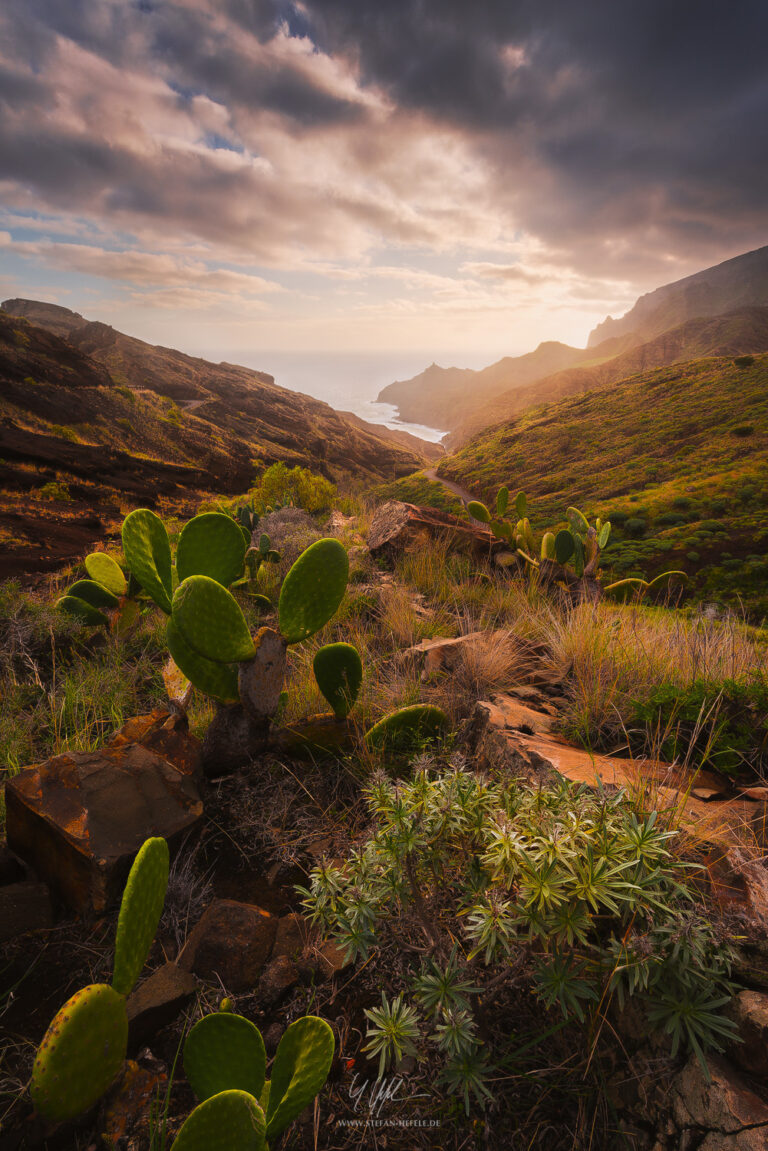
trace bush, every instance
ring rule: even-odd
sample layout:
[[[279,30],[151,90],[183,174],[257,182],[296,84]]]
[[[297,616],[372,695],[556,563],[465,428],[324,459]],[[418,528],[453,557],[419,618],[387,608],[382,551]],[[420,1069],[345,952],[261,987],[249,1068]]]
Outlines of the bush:
[[[72,498],[68,486],[65,482],[57,481],[50,481],[37,489],[36,495],[40,498],[60,502],[71,502]]]
[[[311,513],[321,512],[330,509],[336,494],[336,486],[324,477],[313,473],[308,469],[297,466],[289,470],[283,462],[279,461],[265,471],[256,487],[251,490],[250,496],[261,515],[270,507],[289,504]]]
[[[732,434],[740,438],[745,438],[751,436],[755,430],[754,426],[750,424],[735,425],[731,430]]]
[[[632,538],[638,538],[644,535],[647,528],[647,521],[640,517],[632,517],[625,522],[624,529],[626,534]]]
[[[697,908],[686,865],[670,855],[671,833],[662,828],[655,814],[644,816],[620,793],[611,797],[565,783],[535,789],[510,780],[491,781],[460,766],[438,773],[433,762],[423,757],[411,781],[397,783],[379,773],[366,791],[373,825],[368,839],[340,867],[325,860],[311,872],[309,889],[300,889],[309,917],[353,957],[374,957],[378,947],[395,947],[402,957],[425,950],[434,957],[401,976],[394,1000],[383,996],[381,1007],[368,1011],[367,1054],[379,1060],[379,1075],[406,1050],[442,1065],[439,1081],[462,1096],[468,1112],[471,1094],[482,1105],[492,1095],[488,1083],[493,1060],[505,1054],[479,1035],[473,1007],[475,997],[526,984],[546,1009],[580,1022],[601,1016],[606,996],[640,995],[649,1007],[649,1019],[671,1034],[673,1052],[687,1044],[699,1055],[731,1035],[734,1027],[716,1012],[728,1000],[730,953]]]
[[[754,365],[755,361],[754,355],[748,354],[740,355],[734,358],[733,362],[736,367],[745,368]]]

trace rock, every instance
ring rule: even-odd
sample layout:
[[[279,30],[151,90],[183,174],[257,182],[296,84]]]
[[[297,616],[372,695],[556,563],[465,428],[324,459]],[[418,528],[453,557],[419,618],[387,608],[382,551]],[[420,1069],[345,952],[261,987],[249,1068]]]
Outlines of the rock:
[[[691,790],[696,784],[708,788],[721,787],[721,781],[713,773],[701,770],[694,774],[676,766],[648,760],[594,754],[572,745],[546,728],[552,725],[549,715],[505,701],[503,707],[498,696],[493,702],[479,701],[467,737],[479,768],[498,770],[536,785],[549,783],[561,775],[573,782],[636,790],[645,783],[651,790],[654,806],[661,810],[678,809],[681,827],[700,845],[714,845],[720,852],[737,847],[744,855],[736,857],[746,866],[746,861],[752,860],[747,870],[755,890],[751,898],[756,919],[762,919],[763,899],[768,913],[768,878],[752,845],[762,843],[768,823],[766,805],[736,796],[720,801],[698,799]]]
[[[704,1140],[680,1144],[715,1151],[764,1151],[768,1145],[768,1105],[747,1087],[725,1060],[716,1056],[710,1056],[706,1059],[712,1080],[708,1082],[696,1057],[692,1055],[673,1087],[673,1116],[685,1139],[687,1132]]]
[[[316,962],[316,969],[318,977],[328,979],[339,973],[352,964],[352,960],[346,958],[344,950],[331,940],[328,940],[318,948],[315,956]]]
[[[107,746],[96,752],[67,753],[23,770],[5,784],[8,844],[73,910],[101,912],[120,898],[132,861],[144,841],[151,836],[166,837],[172,850],[197,825],[204,809],[191,771],[193,750],[187,731],[177,729],[178,718],[155,712],[143,726],[139,720],[130,721]],[[130,739],[131,730],[152,746]]]
[[[278,918],[254,905],[218,898],[209,906],[192,932],[177,961],[182,970],[193,972],[204,979],[219,979],[228,991],[253,991],[270,956],[277,929]]]
[[[49,890],[45,883],[28,881],[0,886],[0,943],[30,932],[51,926],[53,922],[52,910]]]
[[[129,1050],[136,1050],[151,1040],[157,1032],[172,1023],[197,992],[198,984],[193,975],[172,962],[168,962],[154,972],[135,989],[128,998],[126,1008],[129,1021]]]
[[[741,1042],[732,1044],[728,1052],[729,1058],[753,1077],[768,1082],[768,996],[760,992],[749,990],[743,990],[735,997],[728,1010],[728,1015],[736,1025]]]
[[[258,982],[258,995],[264,1008],[274,1007],[289,990],[299,982],[299,973],[293,961],[285,955],[279,955],[272,958],[264,970]]]
[[[768,874],[763,859],[749,852],[746,847],[734,846],[719,846],[716,850],[711,851],[705,861],[712,894],[721,907],[736,911],[764,936],[768,935]]]
[[[339,720],[330,712],[310,716],[300,721],[284,725],[273,733],[272,747],[279,753],[289,757],[308,758],[312,759],[318,754],[343,754],[353,749],[353,731],[346,720]]]
[[[416,550],[432,539],[447,539],[452,548],[477,555],[488,556],[502,545],[489,531],[434,508],[421,507],[398,501],[388,501],[378,507],[371,522],[368,534],[368,549],[374,555],[381,554],[390,556],[404,550]]]
[[[403,663],[421,667],[421,677],[422,681],[441,671],[447,672],[453,669],[461,659],[466,649],[478,645],[508,641],[512,643],[509,632],[501,630],[494,631],[477,631],[461,636],[428,640],[422,640],[419,644],[407,649],[401,654],[400,659]]]
[[[284,956],[295,960],[301,953],[304,948],[308,932],[306,923],[301,915],[297,913],[292,913],[280,918],[278,923],[272,953],[273,957]]]
[[[28,872],[21,860],[11,852],[6,843],[0,841],[0,886],[20,883],[28,877]]]
[[[130,743],[138,743],[161,756],[174,766],[183,775],[197,776],[200,770],[201,752],[201,742],[189,733],[187,717],[175,711],[169,712],[165,709],[157,709],[147,715],[128,719],[121,729],[109,740],[107,746],[118,748]]]
[[[267,1055],[272,1058],[276,1051],[285,1029],[281,1024],[276,1022],[271,1025],[263,1034],[263,1038]]]

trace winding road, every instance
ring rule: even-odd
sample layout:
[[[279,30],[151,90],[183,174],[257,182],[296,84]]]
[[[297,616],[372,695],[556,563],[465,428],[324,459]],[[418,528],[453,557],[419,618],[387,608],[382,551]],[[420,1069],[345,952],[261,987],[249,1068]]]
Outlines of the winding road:
[[[466,507],[469,502],[476,499],[471,493],[459,485],[454,483],[439,476],[436,469],[425,469],[423,473],[427,479],[440,483],[449,491],[458,497]],[[469,517],[471,522],[483,528],[488,526],[470,515]]]

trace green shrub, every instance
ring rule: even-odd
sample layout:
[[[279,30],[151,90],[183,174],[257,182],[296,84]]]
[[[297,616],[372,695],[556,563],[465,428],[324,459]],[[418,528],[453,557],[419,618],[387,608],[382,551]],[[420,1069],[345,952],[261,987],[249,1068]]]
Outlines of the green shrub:
[[[631,517],[625,522],[624,529],[626,534],[632,538],[638,538],[644,535],[647,528],[647,521],[640,517]]]
[[[59,481],[50,481],[37,489],[36,493],[39,498],[61,502],[71,502],[72,498],[67,483]]]
[[[508,780],[493,781],[460,768],[436,773],[434,763],[422,758],[412,780],[396,783],[379,772],[366,791],[372,823],[368,839],[340,866],[325,860],[311,871],[309,889],[299,889],[309,917],[353,957],[376,959],[378,948],[395,947],[405,960],[401,930],[410,923],[409,953],[424,949],[432,958],[404,973],[380,1006],[368,1011],[367,1054],[378,1061],[379,1076],[406,1051],[442,1065],[438,1081],[463,1097],[468,1112],[471,1094],[482,1106],[492,1093],[487,1081],[501,1052],[492,1050],[479,1032],[472,1004],[490,988],[526,985],[547,1009],[588,1026],[601,1013],[607,996],[642,996],[649,1008],[649,1018],[672,1036],[672,1048],[689,1045],[701,1059],[707,1046],[719,1049],[734,1027],[717,1013],[729,998],[730,954],[697,906],[687,866],[669,854],[673,833],[663,829],[655,814],[643,815],[622,795],[599,795],[566,782],[537,789]]]
[[[336,486],[326,478],[299,466],[290,469],[280,460],[267,469],[261,477],[257,486],[252,489],[250,495],[252,502],[262,515],[270,507],[283,506],[287,504],[302,508],[310,514],[329,510],[336,495]]]
[[[736,367],[745,368],[754,365],[755,361],[755,357],[750,354],[743,354],[745,355],[740,355],[734,358],[733,362]]]
[[[733,427],[731,430],[733,435],[739,438],[746,438],[754,434],[755,429],[753,424],[742,424]]]

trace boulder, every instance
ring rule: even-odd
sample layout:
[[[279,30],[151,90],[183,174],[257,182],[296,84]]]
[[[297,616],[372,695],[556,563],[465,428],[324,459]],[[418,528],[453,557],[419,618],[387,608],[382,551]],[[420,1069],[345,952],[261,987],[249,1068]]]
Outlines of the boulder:
[[[673,1115],[685,1141],[680,1144],[710,1151],[764,1151],[768,1145],[768,1105],[742,1081],[734,1069],[722,1057],[710,1056],[707,1060],[710,1076],[708,1081],[696,1057],[692,1055],[675,1083],[673,1090]]]
[[[119,900],[133,859],[144,841],[151,836],[164,836],[172,850],[201,820],[203,805],[194,779],[196,748],[181,718],[162,713],[130,721],[106,746],[96,752],[66,753],[23,770],[5,784],[8,846],[31,866],[37,874],[74,911],[100,913]]]
[[[260,976],[258,984],[258,996],[263,1007],[268,1009],[275,1006],[293,986],[299,982],[299,973],[293,961],[285,955],[280,955],[272,958]]]
[[[727,1012],[736,1025],[741,1042],[732,1044],[728,1052],[729,1056],[734,1062],[751,1076],[768,1083],[768,997],[763,993],[752,990],[743,990],[735,997]]]
[[[405,550],[417,550],[433,539],[446,540],[452,548],[479,556],[488,556],[504,545],[488,531],[471,522],[433,508],[423,507],[398,501],[388,501],[378,507],[372,519],[368,533],[368,547],[371,554],[389,556]]]
[[[193,930],[177,961],[180,968],[208,980],[219,979],[228,991],[251,991],[255,989],[261,974],[270,957],[277,930],[278,917],[255,905],[224,899],[216,899],[209,906]]]
[[[156,1033],[173,1022],[195,995],[199,986],[194,976],[170,961],[154,972],[133,991],[128,998],[126,1007],[129,1023],[129,1050],[136,1050],[150,1041]]]
[[[301,915],[297,913],[291,913],[280,918],[277,927],[273,949],[273,957],[284,956],[291,959],[296,959],[303,950],[307,939],[308,931],[307,924]]]

